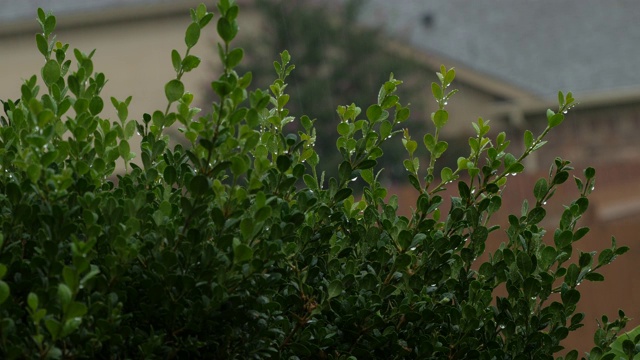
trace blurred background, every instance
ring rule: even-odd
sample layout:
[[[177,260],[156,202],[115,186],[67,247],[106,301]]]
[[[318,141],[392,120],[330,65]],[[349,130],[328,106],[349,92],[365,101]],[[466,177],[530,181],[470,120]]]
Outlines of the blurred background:
[[[619,245],[629,245],[632,250],[603,271],[606,282],[581,284],[582,301],[579,310],[586,313],[585,326],[566,339],[565,346],[589,351],[600,314],[615,318],[619,307],[634,319],[629,328],[640,324],[640,284],[634,283],[640,274],[635,258],[640,252],[637,236],[640,232],[640,87],[640,3],[630,0],[548,0],[526,1],[498,0],[399,0],[238,0],[241,6],[239,37],[235,44],[245,49],[245,59],[238,72],[253,71],[253,88],[267,86],[275,77],[272,64],[282,50],[289,49],[296,67],[289,81],[291,115],[317,118],[318,150],[328,176],[337,173],[336,144],[337,106],[355,103],[364,109],[376,101],[378,88],[392,73],[404,82],[400,91],[402,104],[411,104],[412,117],[405,123],[416,140],[432,129],[429,114],[437,108],[429,89],[441,64],[456,68],[457,76],[453,86],[461,91],[449,103],[450,120],[442,135],[450,144],[440,166],[454,166],[458,156],[468,155],[467,139],[474,134],[470,123],[480,117],[491,120],[493,135],[505,130],[511,139],[510,151],[519,154],[523,149],[522,133],[528,128],[537,135],[546,125],[545,109],[557,109],[557,91],[572,91],[579,104],[549,136],[549,143],[527,161],[525,174],[510,179],[503,200],[503,214],[518,213],[524,198],[533,199],[532,188],[537,178],[546,177],[556,155],[573,162],[578,177],[586,166],[596,167],[597,188],[590,199],[590,208],[581,225],[591,227],[591,232],[576,247],[583,252],[603,250],[615,234]],[[122,100],[133,95],[129,113],[134,120],[167,106],[162,87],[172,78],[171,49],[184,53],[184,32],[190,21],[188,10],[202,1],[180,0],[0,0],[0,100],[18,99],[22,82],[39,71],[44,62],[35,45],[37,7],[53,12],[58,17],[57,39],[87,53],[95,49],[94,68],[109,79],[102,95]],[[209,84],[219,76],[215,28],[213,21],[192,53],[204,59],[201,67],[183,77],[186,89],[194,93],[194,102],[206,113],[214,96]],[[398,194],[407,215],[418,193],[408,184],[402,162],[406,154],[398,137],[385,146],[383,179],[390,192]],[[552,233],[564,206],[579,194],[569,180],[550,202],[545,224]],[[494,249],[503,238],[498,233],[490,239]],[[181,135],[176,129],[168,131],[179,142]],[[116,118],[115,111],[109,109],[101,115]],[[215,2],[209,0],[208,7],[215,12]]]

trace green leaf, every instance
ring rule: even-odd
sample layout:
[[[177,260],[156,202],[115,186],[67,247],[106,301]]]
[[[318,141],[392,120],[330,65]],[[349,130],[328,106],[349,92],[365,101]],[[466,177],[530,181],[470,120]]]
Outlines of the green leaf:
[[[317,190],[318,186],[317,182],[316,181],[312,176],[308,174],[304,174],[303,176],[303,180],[306,186],[311,190]]]
[[[328,286],[328,298],[330,299],[338,296],[341,295],[344,289],[342,282],[340,280],[336,279],[331,282]]]
[[[53,60],[48,60],[45,64],[42,70],[42,77],[44,81],[47,86],[52,86],[56,82],[57,82],[61,75],[61,70],[59,65],[57,61]]]
[[[530,130],[526,130],[524,134],[524,139],[525,149],[528,149],[532,147],[533,145],[534,140],[532,132]]]
[[[360,163],[357,168],[361,170],[369,169],[375,167],[377,163],[377,161],[376,160],[368,159],[369,160],[365,160]]]
[[[346,182],[351,180],[351,174],[353,170],[349,161],[343,161],[339,166],[339,177],[340,181]]]
[[[379,120],[381,116],[383,111],[380,105],[374,104],[367,109],[366,114],[367,118],[373,123]]]
[[[406,230],[401,230],[398,236],[398,243],[399,245],[402,250],[407,250],[410,246],[412,242],[413,238],[413,237],[410,231]]]
[[[118,146],[118,150],[119,154],[123,159],[128,160],[129,160],[130,156],[130,146],[127,140],[121,140]]]
[[[548,185],[546,179],[542,178],[535,183],[534,188],[534,195],[537,201],[542,202],[545,196],[547,195],[548,191]]]
[[[101,97],[97,96],[94,96],[89,103],[89,111],[90,111],[92,115],[97,115],[102,111],[104,107],[104,103]]]
[[[517,160],[513,154],[509,153],[508,153],[506,154],[505,154],[503,162],[504,164],[505,169],[509,169],[512,165],[516,163]]]
[[[30,164],[27,169],[27,174],[32,183],[37,183],[40,178],[41,172],[42,169],[40,164]]]
[[[66,307],[70,302],[72,298],[72,292],[70,288],[65,284],[59,284],[58,287],[58,297],[63,307]]]
[[[90,267],[90,271],[84,275],[80,281],[80,284],[84,285],[86,282],[100,273],[100,269],[97,265],[91,264]]]
[[[184,84],[179,80],[175,79],[168,82],[165,86],[165,93],[166,97],[169,102],[174,102],[178,100],[183,96],[184,92]]]
[[[50,317],[45,319],[45,326],[46,328],[52,336],[54,340],[56,340],[61,330],[61,326],[60,322]]]
[[[565,306],[570,306],[575,305],[579,302],[580,298],[580,292],[574,289],[569,289],[561,293],[561,297],[563,302]]]
[[[66,285],[71,289],[77,289],[79,282],[78,276],[74,270],[70,267],[66,265],[63,269],[63,278]]]
[[[62,338],[66,337],[78,329],[82,322],[82,319],[79,317],[74,317],[64,322],[63,328],[61,333],[60,336]]]
[[[189,184],[189,191],[195,196],[203,195],[207,193],[210,187],[209,182],[206,176],[201,174],[198,174],[192,178]]]
[[[564,118],[564,116],[562,113],[559,113],[555,114],[549,118],[548,119],[548,126],[551,128],[555,127],[559,125],[563,122]]]
[[[423,141],[425,145],[425,146],[429,152],[433,153],[435,150],[436,144],[436,140],[434,136],[432,134],[428,133],[424,136]]]
[[[407,150],[410,156],[413,156],[413,154],[417,148],[417,142],[413,140],[407,140],[403,141],[405,149]]]
[[[441,171],[441,181],[445,183],[449,182],[453,180],[453,170],[448,167],[444,167]]]
[[[37,47],[41,54],[45,56],[49,56],[49,46],[46,39],[43,34],[39,33],[37,34],[36,35],[36,41]]]
[[[263,206],[256,212],[255,216],[255,220],[256,222],[260,222],[265,220],[271,216],[271,211],[272,213],[271,207],[267,206]]]
[[[237,48],[230,51],[227,55],[226,64],[227,68],[233,68],[237,66],[241,61],[243,57],[244,53],[243,49],[241,48]]]
[[[611,262],[615,256],[613,250],[609,249],[605,249],[599,254],[598,259],[598,266],[602,266],[607,264]]]
[[[340,189],[335,195],[333,199],[334,202],[339,202],[347,198],[352,195],[353,190],[350,188],[342,188],[344,189]]]
[[[173,165],[170,165],[166,166],[163,172],[163,176],[166,183],[170,185],[172,185],[176,182],[177,178],[177,172],[174,166]]]
[[[541,253],[541,262],[544,264],[543,267],[544,268],[551,266],[554,262],[557,256],[557,252],[556,249],[552,246],[545,246]]]
[[[173,49],[171,53],[171,59],[173,67],[176,72],[176,73],[180,71],[182,62],[181,57],[178,51],[174,49]]]
[[[584,170],[584,174],[587,179],[591,179],[595,177],[595,173],[596,173],[595,169],[591,167],[589,167]]]
[[[442,81],[446,84],[451,84],[453,81],[455,77],[455,70],[452,68],[446,72],[446,73],[444,77],[444,81]]]
[[[604,281],[605,279],[603,275],[599,273],[591,272],[590,272],[585,275],[585,279],[587,280],[596,282],[597,281]]]
[[[71,303],[70,303],[67,310],[65,314],[66,319],[78,318],[84,316],[87,312],[87,307],[85,304],[75,301]]]
[[[253,257],[253,250],[248,246],[244,244],[238,244],[234,249],[234,262],[236,263],[240,263],[250,261]]]
[[[573,238],[573,234],[571,230],[566,230],[564,231],[557,231],[554,237],[554,241],[557,248],[561,249],[570,244],[571,244]]]
[[[48,15],[44,23],[44,33],[47,34],[47,35],[52,33],[55,29],[56,24],[56,20],[55,16],[51,15]]]
[[[8,298],[10,295],[10,289],[8,285],[5,281],[0,280],[0,304],[4,303]]]
[[[439,141],[436,145],[433,154],[434,157],[439,158],[448,148],[448,143],[445,141]]]
[[[350,130],[350,128],[349,123],[343,122],[341,122],[337,127],[338,134],[342,136],[346,136],[349,134]]]
[[[137,127],[137,122],[133,120],[129,120],[126,124],[124,128],[125,138],[128,139],[132,137],[136,131]],[[160,144],[163,142],[158,142],[155,144]]]
[[[517,257],[517,265],[520,270],[524,276],[528,276],[531,273],[533,264],[530,257],[527,253],[523,252],[518,252]]]
[[[42,154],[41,159],[41,165],[46,168],[47,167],[56,160],[59,154],[59,152],[55,150]]]
[[[198,67],[202,60],[198,57],[193,55],[188,55],[183,59],[181,64],[182,68],[185,72],[188,72]]]
[[[432,114],[432,120],[435,125],[437,128],[441,128],[447,123],[448,119],[448,112],[445,110],[439,110]]]
[[[30,292],[27,298],[27,303],[30,309],[33,311],[37,310],[39,304],[39,300],[37,295],[35,293],[31,292]]]
[[[435,99],[438,100],[442,99],[443,97],[443,93],[442,89],[440,85],[434,82],[431,85],[432,89],[432,93]]]
[[[231,22],[225,17],[221,17],[218,21],[217,26],[217,31],[220,37],[227,43],[231,42],[235,37],[237,35],[238,29],[237,25],[235,21]]]
[[[565,356],[564,360],[577,360],[579,354],[577,350],[572,350]]]
[[[200,35],[200,26],[199,24],[194,22],[189,25],[186,31],[185,38],[185,44],[186,44],[188,48],[190,48],[196,45],[199,39]]]

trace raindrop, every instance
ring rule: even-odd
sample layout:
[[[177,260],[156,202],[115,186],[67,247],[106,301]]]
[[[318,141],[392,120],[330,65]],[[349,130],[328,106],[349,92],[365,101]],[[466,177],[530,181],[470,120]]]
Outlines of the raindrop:
[[[448,103],[446,100],[444,103],[445,106],[449,104]]]
[[[547,201],[543,201],[542,205],[547,205]]]
[[[531,297],[531,300],[536,300],[537,298],[538,297],[535,296]]]
[[[499,327],[500,329],[504,329],[507,327],[503,324],[500,324]]]
[[[430,287],[436,287],[436,286],[435,282],[434,284],[431,284]]]
[[[411,251],[415,251],[416,249],[415,245],[414,247],[411,247],[410,249]]]
[[[357,177],[355,177],[350,180],[353,182],[357,180]]]
[[[565,110],[561,113],[566,114],[569,112],[566,110]]]

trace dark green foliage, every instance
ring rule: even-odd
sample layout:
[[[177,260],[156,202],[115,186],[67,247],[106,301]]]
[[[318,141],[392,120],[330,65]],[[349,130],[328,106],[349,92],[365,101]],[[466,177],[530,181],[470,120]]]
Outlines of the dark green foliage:
[[[170,53],[176,77],[165,85],[167,107],[132,121],[127,110],[132,98],[111,100],[119,118],[113,121],[100,117],[105,101],[99,96],[107,78],[93,69],[92,55],[74,49],[75,62],[67,59],[68,45],[51,40],[56,18],[39,10],[38,17],[44,31],[35,40],[46,60],[41,73],[46,88],[40,89],[35,75],[23,83],[20,99],[3,101],[4,114],[0,120],[0,348],[1,358],[194,359],[302,358],[547,359],[562,350],[561,340],[581,326],[584,316],[575,311],[581,295],[576,286],[583,281],[602,281],[599,269],[628,250],[615,244],[599,253],[574,254],[574,244],[589,231],[576,225],[587,208],[595,173],[590,167],[577,182],[582,195],[566,207],[557,227],[548,232],[539,226],[546,213],[545,204],[570,175],[570,162],[557,158],[547,178],[538,181],[533,190],[536,203],[509,217],[508,240],[482,264],[475,260],[485,252],[485,243],[498,228],[489,220],[501,205],[500,194],[510,176],[523,171],[523,159],[544,144],[544,135],[564,119],[563,113],[574,103],[571,94],[560,94],[558,112],[549,111],[549,125],[537,138],[527,131],[520,155],[509,154],[506,133],[489,140],[488,120],[473,124],[478,136],[469,139],[470,155],[458,159],[456,169],[442,168],[439,181],[434,174],[435,163],[449,147],[438,135],[448,119],[445,105],[454,92],[445,93],[456,73],[443,67],[431,89],[440,108],[432,115],[435,132],[422,137],[429,156],[426,172],[415,153],[419,145],[401,126],[410,116],[396,94],[401,82],[392,76],[381,86],[376,103],[363,110],[355,105],[340,106],[337,145],[341,160],[336,176],[327,180],[317,171],[314,120],[289,116],[286,78],[294,69],[286,50],[275,64],[277,79],[265,90],[247,91],[252,75],[235,72],[244,51],[230,45],[237,33],[238,7],[230,0],[218,3],[217,30],[223,42],[218,49],[224,72],[211,85],[218,97],[209,116],[200,117],[180,78],[201,63],[190,51],[213,16],[203,5],[191,12],[192,22],[185,34],[186,53]],[[397,202],[378,181],[381,144],[399,133],[409,157],[403,162],[418,196],[412,216],[399,216]],[[612,323],[604,316],[590,358],[603,359],[628,319],[622,311]],[[190,146],[169,148],[163,129],[177,122]],[[451,185],[459,190],[448,213],[441,212],[446,201],[438,193]],[[637,351],[630,334],[613,348],[631,356]],[[140,155],[132,154],[130,144],[136,131],[142,135]],[[127,171],[111,181],[117,161],[125,161]],[[286,123],[300,122],[298,133],[283,133]],[[354,179],[363,179],[364,189],[353,189]],[[566,359],[578,358],[575,350]],[[507,291],[496,297],[498,287]]]

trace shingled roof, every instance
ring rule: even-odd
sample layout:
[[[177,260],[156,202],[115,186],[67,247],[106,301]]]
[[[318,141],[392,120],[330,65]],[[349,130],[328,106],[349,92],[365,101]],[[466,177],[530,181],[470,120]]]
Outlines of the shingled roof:
[[[611,92],[640,91],[640,2],[629,0],[546,0],[524,1],[502,0],[449,0],[445,1],[427,0],[369,0],[363,8],[361,20],[374,27],[381,27],[394,38],[425,52],[438,55],[481,73],[512,84],[538,97],[551,98],[560,89],[586,95],[593,95]]]

